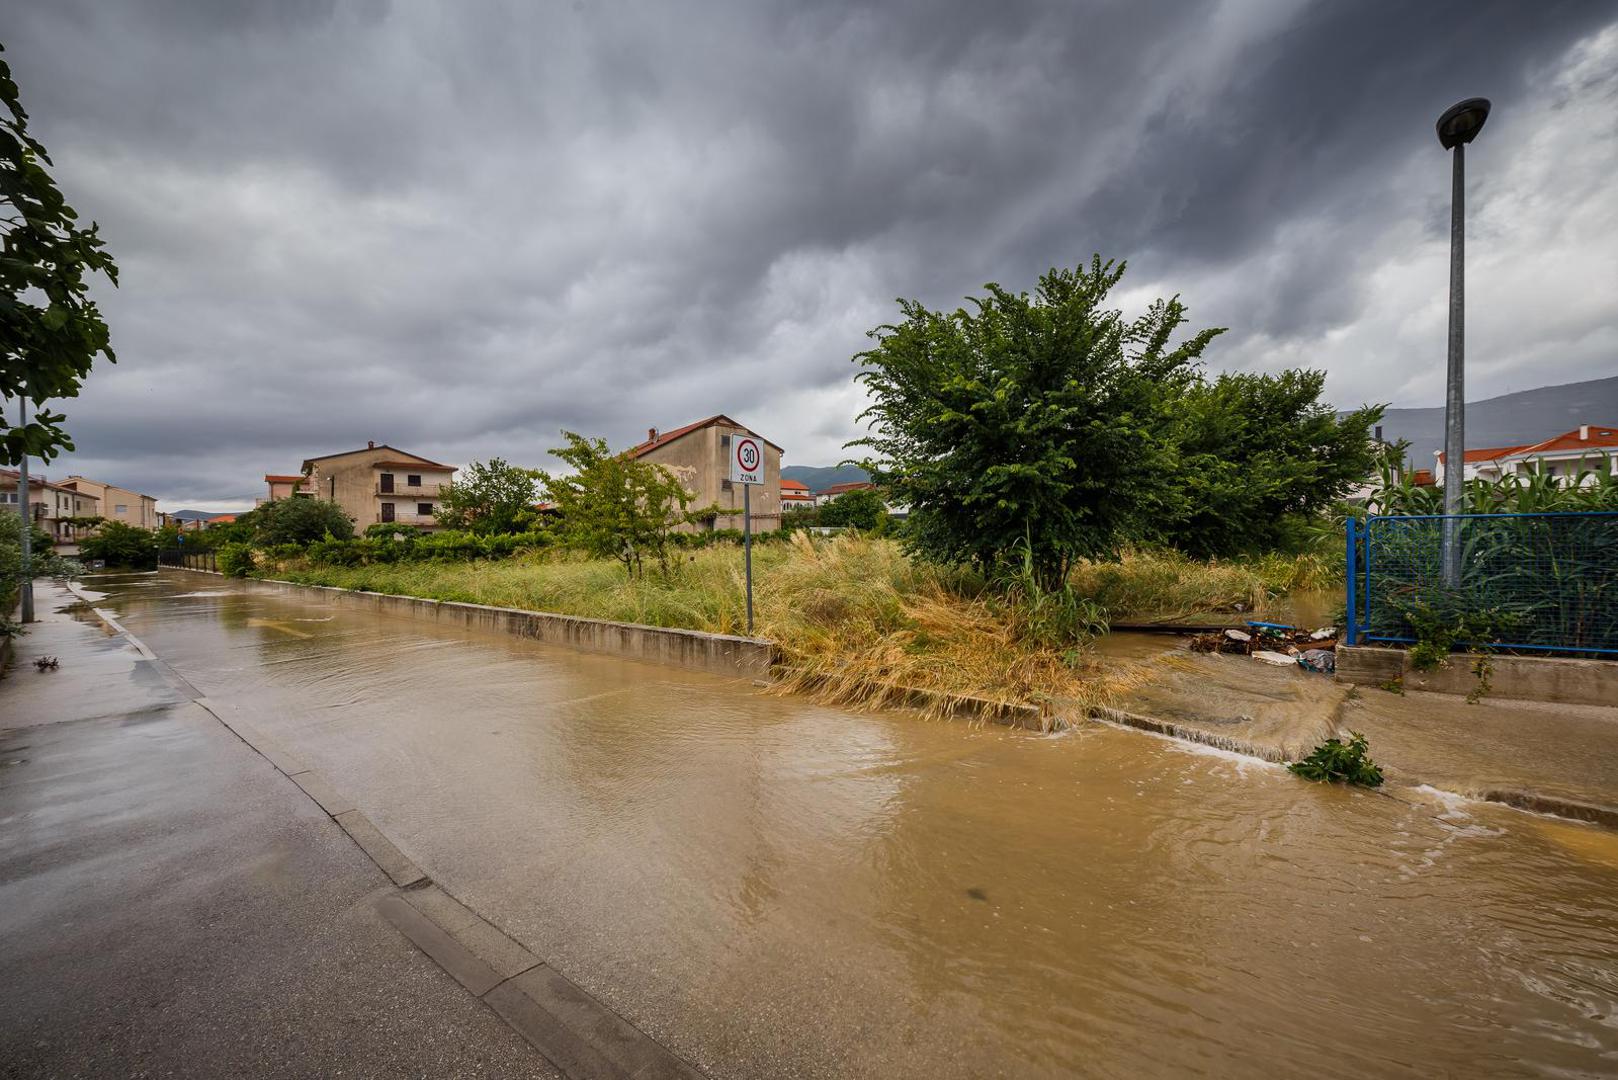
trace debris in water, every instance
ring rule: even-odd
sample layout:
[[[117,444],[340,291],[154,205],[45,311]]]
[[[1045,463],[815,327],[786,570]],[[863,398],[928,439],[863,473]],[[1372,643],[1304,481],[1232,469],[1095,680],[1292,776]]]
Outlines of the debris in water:
[[[1293,656],[1271,650],[1260,650],[1251,654],[1253,659],[1273,665],[1289,667],[1294,666],[1297,662]]]
[[[1335,652],[1324,649],[1311,649],[1305,651],[1297,659],[1298,665],[1306,670],[1326,674],[1333,674],[1335,670]]]
[[[57,657],[50,655],[43,655],[34,659],[34,665],[36,669],[42,672],[49,670],[56,670],[59,665],[59,661]]]

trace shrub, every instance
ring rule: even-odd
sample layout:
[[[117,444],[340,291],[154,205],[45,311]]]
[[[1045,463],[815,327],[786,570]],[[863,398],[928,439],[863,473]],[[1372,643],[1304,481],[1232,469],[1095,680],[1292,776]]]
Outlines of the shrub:
[[[328,536],[339,539],[352,538],[354,521],[335,502],[307,497],[290,497],[268,502],[251,512],[255,543],[264,546],[291,543],[306,543],[323,539]]]
[[[1287,766],[1294,774],[1314,782],[1339,782],[1375,788],[1383,783],[1382,770],[1368,757],[1368,744],[1364,735],[1350,731],[1350,739],[1346,744],[1335,736],[1316,747],[1308,757]]]
[[[254,567],[254,558],[251,545],[243,542],[230,542],[220,546],[216,553],[216,566],[219,572],[227,576],[246,577]]]
[[[80,543],[80,555],[87,560],[101,560],[108,566],[135,569],[155,569],[158,559],[158,538],[156,533],[120,522],[109,521]]]

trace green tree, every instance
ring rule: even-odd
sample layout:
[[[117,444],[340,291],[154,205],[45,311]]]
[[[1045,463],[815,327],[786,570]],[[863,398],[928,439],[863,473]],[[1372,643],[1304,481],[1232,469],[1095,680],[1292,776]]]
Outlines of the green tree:
[[[641,576],[643,557],[655,557],[662,572],[667,574],[670,537],[676,526],[712,516],[718,508],[690,509],[692,495],[668,469],[621,453],[612,453],[603,440],[587,438],[564,430],[567,446],[551,450],[552,454],[574,469],[571,475],[553,476],[542,473],[540,481],[547,498],[558,506],[563,540],[598,557],[619,559],[630,578]]]
[[[102,560],[107,566],[134,569],[154,569],[157,565],[159,548],[157,532],[114,521],[108,521],[97,529],[95,533],[79,542],[81,557],[87,560]]]
[[[536,498],[536,471],[511,465],[499,458],[492,458],[485,464],[474,461],[460,472],[459,476],[442,495],[436,518],[440,525],[481,535],[517,533],[531,528],[536,516],[533,506]]]
[[[1163,480],[1174,459],[1172,402],[1196,377],[1197,359],[1220,330],[1207,328],[1171,345],[1187,316],[1178,298],[1157,301],[1133,321],[1105,304],[1125,265],[1096,258],[1086,267],[1045,273],[1032,297],[990,284],[969,310],[935,313],[916,301],[900,300],[903,321],[871,331],[876,346],[854,357],[873,404],[863,413],[872,433],[853,443],[871,452],[865,466],[880,487],[911,508],[905,541],[925,557],[995,569],[1024,544],[1041,587],[1058,588],[1076,557],[1109,553],[1121,540],[1144,534],[1173,502],[1173,488]]]
[[[269,501],[243,517],[251,517],[252,541],[261,546],[309,543],[331,537],[337,539],[352,539],[354,521],[336,502],[308,497],[299,496]]]
[[[823,526],[852,528],[870,532],[880,531],[888,516],[886,507],[880,495],[873,489],[857,489],[843,494],[819,508],[818,524]]]
[[[89,294],[88,275],[99,272],[116,286],[117,268],[98,235],[98,227],[78,228],[77,217],[44,167],[52,163],[43,146],[27,132],[27,116],[8,65],[0,59],[0,399],[0,460],[13,465],[30,455],[50,460],[61,450],[73,450],[73,443],[62,427],[64,414],[38,410],[25,427],[11,402],[26,398],[37,406],[52,398],[74,397],[99,354],[115,362],[106,325]]]
[[[1320,371],[1289,370],[1278,374],[1227,374],[1188,385],[1176,402],[1178,454],[1170,474],[1177,490],[1170,502],[1175,508],[1154,535],[1190,555],[1206,557],[1277,548],[1299,523],[1321,513],[1370,476],[1378,456],[1369,435],[1384,407],[1371,405],[1341,416],[1319,400],[1326,374]]]

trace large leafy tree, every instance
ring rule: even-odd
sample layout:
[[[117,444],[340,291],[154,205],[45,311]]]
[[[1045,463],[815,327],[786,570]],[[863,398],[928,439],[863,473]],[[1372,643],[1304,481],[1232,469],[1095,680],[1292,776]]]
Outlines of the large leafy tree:
[[[354,520],[336,502],[304,496],[296,496],[270,501],[239,517],[236,525],[251,527],[253,543],[264,546],[294,543],[307,543],[328,538],[350,539],[354,532]]]
[[[17,406],[24,397],[38,406],[49,399],[75,396],[98,355],[115,362],[107,327],[89,293],[89,276],[99,272],[116,285],[117,268],[98,235],[97,225],[78,228],[77,217],[46,170],[51,161],[43,146],[27,132],[27,116],[8,65],[0,59],[0,399],[0,460],[15,465],[26,455],[50,460],[61,450],[74,449],[59,412],[38,411],[24,427]]]
[[[108,521],[80,543],[80,553],[84,559],[104,561],[108,566],[135,569],[151,569],[157,566],[159,551],[159,538],[156,532],[116,521]]]
[[[1326,373],[1290,369],[1279,374],[1227,374],[1187,386],[1176,404],[1178,457],[1170,474],[1176,488],[1173,510],[1154,535],[1191,555],[1210,556],[1274,548],[1283,542],[1288,525],[1318,514],[1371,474],[1379,456],[1370,432],[1383,413],[1382,406],[1368,406],[1341,416],[1320,400]]]
[[[839,496],[819,509],[817,524],[825,526],[853,528],[868,532],[879,531],[888,517],[887,509],[880,495],[874,489],[855,489]]]
[[[1178,299],[1159,300],[1134,320],[1107,306],[1108,295],[1124,274],[1125,265],[1095,257],[1087,267],[1050,270],[1031,296],[992,285],[966,309],[938,313],[913,300],[900,300],[903,321],[871,331],[876,346],[854,357],[873,403],[863,414],[872,432],[854,443],[872,454],[863,464],[896,501],[909,505],[908,542],[924,556],[993,569],[1024,546],[1040,585],[1057,587],[1076,557],[1109,553],[1122,539],[1142,535],[1175,506],[1176,492],[1164,477],[1175,461],[1173,403],[1196,378],[1197,359],[1220,330],[1206,329],[1174,342],[1187,317]]]
[[[436,518],[441,525],[480,534],[517,533],[531,527],[535,519],[536,471],[511,465],[499,458],[492,458],[486,464],[475,461],[460,471],[459,476],[442,495]]]
[[[563,431],[567,445],[550,452],[575,470],[572,474],[556,476],[540,474],[546,497],[557,505],[563,540],[598,557],[618,559],[632,578],[642,575],[644,557],[655,557],[662,572],[667,573],[670,539],[675,527],[714,515],[717,507],[691,509],[692,495],[667,468],[609,450],[605,441]]]

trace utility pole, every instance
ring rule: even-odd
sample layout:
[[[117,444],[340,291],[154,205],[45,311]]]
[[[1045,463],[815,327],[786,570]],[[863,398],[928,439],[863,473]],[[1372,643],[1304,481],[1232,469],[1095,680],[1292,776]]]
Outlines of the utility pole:
[[[32,529],[33,525],[29,490],[28,457],[25,445],[19,469],[19,511],[22,523],[21,540],[21,579],[19,587],[21,623],[35,622],[31,553]],[[20,396],[21,426],[26,429],[28,422],[27,410],[28,406],[27,390]]]
[[[1451,589],[1461,585],[1460,523],[1464,494],[1464,240],[1465,146],[1475,138],[1490,112],[1490,102],[1482,97],[1464,100],[1445,111],[1436,125],[1441,146],[1453,151],[1450,280],[1445,427],[1445,461],[1442,569],[1444,584]]]

